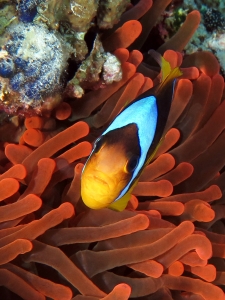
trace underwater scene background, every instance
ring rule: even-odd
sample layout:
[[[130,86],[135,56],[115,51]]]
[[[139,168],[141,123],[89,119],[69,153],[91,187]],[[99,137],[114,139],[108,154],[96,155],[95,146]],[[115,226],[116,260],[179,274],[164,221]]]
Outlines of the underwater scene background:
[[[128,1],[77,1],[73,0],[49,1],[18,0],[0,2],[0,90],[1,123],[0,133],[0,299],[53,299],[62,300],[131,299],[224,300],[225,270],[225,171],[225,152],[224,49],[225,3],[221,1],[200,0],[190,1],[153,0]],[[163,140],[152,163],[145,168],[125,210],[119,213],[109,209],[92,210],[85,206],[80,197],[80,179],[83,166],[92,149],[93,142],[127,104],[160,81],[160,68],[151,56],[151,49],[155,50],[169,62],[172,68],[179,66],[184,73],[177,85]]]

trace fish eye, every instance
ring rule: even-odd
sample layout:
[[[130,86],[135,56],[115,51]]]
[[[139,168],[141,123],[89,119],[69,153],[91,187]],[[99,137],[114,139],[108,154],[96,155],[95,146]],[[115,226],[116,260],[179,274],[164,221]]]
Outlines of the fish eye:
[[[128,173],[132,173],[134,171],[138,164],[139,160],[139,156],[135,155],[134,155],[132,156],[131,156],[127,162],[127,163],[125,167],[126,172]]]
[[[94,145],[94,149],[95,153],[99,152],[102,147],[104,143],[104,139],[102,138],[98,138],[100,139],[97,139]]]

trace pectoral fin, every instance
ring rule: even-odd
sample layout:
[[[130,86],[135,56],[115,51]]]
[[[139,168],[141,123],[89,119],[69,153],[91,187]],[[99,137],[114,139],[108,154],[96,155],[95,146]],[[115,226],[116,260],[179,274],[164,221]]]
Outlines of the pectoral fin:
[[[126,208],[127,204],[128,203],[131,196],[131,193],[127,192],[129,193],[126,193],[123,197],[118,200],[111,203],[108,207],[113,210],[118,211],[122,211]]]
[[[125,195],[118,200],[111,203],[108,207],[109,208],[116,211],[123,211],[126,207],[131,197],[131,194],[135,186],[137,185],[139,177],[138,177],[128,191]]]

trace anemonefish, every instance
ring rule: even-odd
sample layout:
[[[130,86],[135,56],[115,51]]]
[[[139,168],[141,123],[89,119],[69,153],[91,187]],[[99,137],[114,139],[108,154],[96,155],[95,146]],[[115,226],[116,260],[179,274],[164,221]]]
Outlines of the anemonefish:
[[[88,207],[93,209],[110,208],[114,210],[121,211],[126,207],[131,195],[131,193],[139,178],[144,168],[153,158],[157,150],[163,135],[172,102],[176,78],[183,74],[178,67],[172,69],[167,61],[161,57],[162,82],[144,93],[128,105],[114,120],[109,126],[95,142],[93,149],[83,169],[81,177],[81,196],[83,201]]]

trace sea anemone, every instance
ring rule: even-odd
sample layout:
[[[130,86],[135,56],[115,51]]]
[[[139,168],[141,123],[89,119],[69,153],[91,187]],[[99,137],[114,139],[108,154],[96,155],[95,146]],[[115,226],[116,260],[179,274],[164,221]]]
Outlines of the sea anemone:
[[[180,66],[184,74],[176,88],[164,138],[153,162],[146,167],[135,189],[126,209],[120,213],[108,209],[94,210],[86,208],[80,197],[80,177],[86,158],[91,152],[93,141],[127,103],[157,83],[159,70],[148,54],[144,59],[141,52],[133,48],[135,43],[141,45],[159,15],[171,1],[141,1],[123,15],[121,22],[126,22],[103,41],[106,51],[113,51],[122,64],[123,76],[121,81],[115,82],[103,89],[88,92],[80,99],[69,99],[47,115],[27,117],[24,121],[16,117],[4,123],[1,130],[0,167],[0,269],[1,297],[5,299],[74,299],[78,300],[111,299],[193,299],[224,300],[223,286],[225,282],[224,250],[225,244],[223,219],[225,214],[223,202],[225,186],[224,175],[225,124],[224,120],[225,106],[223,99],[224,79],[219,73],[219,64],[211,53],[199,52],[183,58],[181,52],[201,20],[197,11],[190,13],[176,35],[158,49],[173,67]],[[141,31],[141,25],[135,18],[143,22],[143,34],[137,39]],[[127,35],[128,30],[133,34]]]

